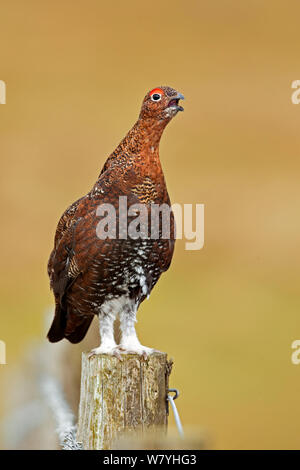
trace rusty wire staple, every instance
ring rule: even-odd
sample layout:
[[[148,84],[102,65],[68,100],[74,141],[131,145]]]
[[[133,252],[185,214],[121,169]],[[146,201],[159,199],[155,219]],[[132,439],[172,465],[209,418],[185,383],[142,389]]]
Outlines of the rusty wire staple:
[[[177,408],[175,403],[174,400],[178,398],[179,394],[179,391],[176,389],[168,389],[168,391],[167,398],[171,405],[174,415],[175,422],[178,430],[179,435],[183,438],[184,436],[184,434],[181,422]],[[175,396],[169,395],[169,392],[175,393]]]

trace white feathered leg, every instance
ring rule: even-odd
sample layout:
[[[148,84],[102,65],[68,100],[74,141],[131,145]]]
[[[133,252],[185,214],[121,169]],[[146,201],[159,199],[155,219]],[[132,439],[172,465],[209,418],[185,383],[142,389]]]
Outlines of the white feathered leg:
[[[94,355],[101,354],[107,354],[117,356],[120,360],[121,356],[114,338],[114,322],[116,318],[116,312],[111,310],[106,312],[101,311],[99,315],[99,328],[101,343],[99,347],[94,349],[90,352],[89,357]]]
[[[145,358],[155,350],[151,348],[141,345],[138,339],[135,329],[136,315],[137,307],[131,302],[124,306],[120,313],[121,342],[119,346],[120,351],[124,353],[135,353],[141,355]]]

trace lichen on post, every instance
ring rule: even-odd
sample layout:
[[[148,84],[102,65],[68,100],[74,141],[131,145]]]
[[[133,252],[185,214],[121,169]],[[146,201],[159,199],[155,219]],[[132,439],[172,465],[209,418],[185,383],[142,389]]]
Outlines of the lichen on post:
[[[167,360],[167,353],[154,352],[146,360],[135,354],[124,354],[121,361],[115,357],[104,354],[93,356],[89,358],[87,353],[83,353],[82,360],[81,388],[78,423],[77,440],[83,444],[84,449],[94,450],[111,449],[115,447],[118,439],[135,435],[142,438],[148,432],[165,433],[167,429],[168,410],[167,399],[167,391],[172,362]]]

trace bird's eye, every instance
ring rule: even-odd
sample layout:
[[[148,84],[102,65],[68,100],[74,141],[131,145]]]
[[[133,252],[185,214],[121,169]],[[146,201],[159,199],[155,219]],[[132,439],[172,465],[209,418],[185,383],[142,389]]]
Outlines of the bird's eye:
[[[157,93],[154,93],[151,97],[152,100],[155,101],[159,101],[161,98],[161,94]]]

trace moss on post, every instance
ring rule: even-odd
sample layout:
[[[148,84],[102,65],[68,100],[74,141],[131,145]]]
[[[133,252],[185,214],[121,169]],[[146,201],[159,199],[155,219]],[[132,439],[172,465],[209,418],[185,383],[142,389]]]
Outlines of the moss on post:
[[[167,354],[159,352],[153,352],[146,361],[139,356],[133,354],[123,355],[121,361],[114,357],[103,354],[88,358],[87,352],[82,354],[82,362],[81,387],[78,425],[77,440],[82,443],[85,449],[112,449],[119,438],[136,434],[139,438],[148,432],[165,432],[167,428],[168,407],[166,398],[172,363],[167,361]]]

